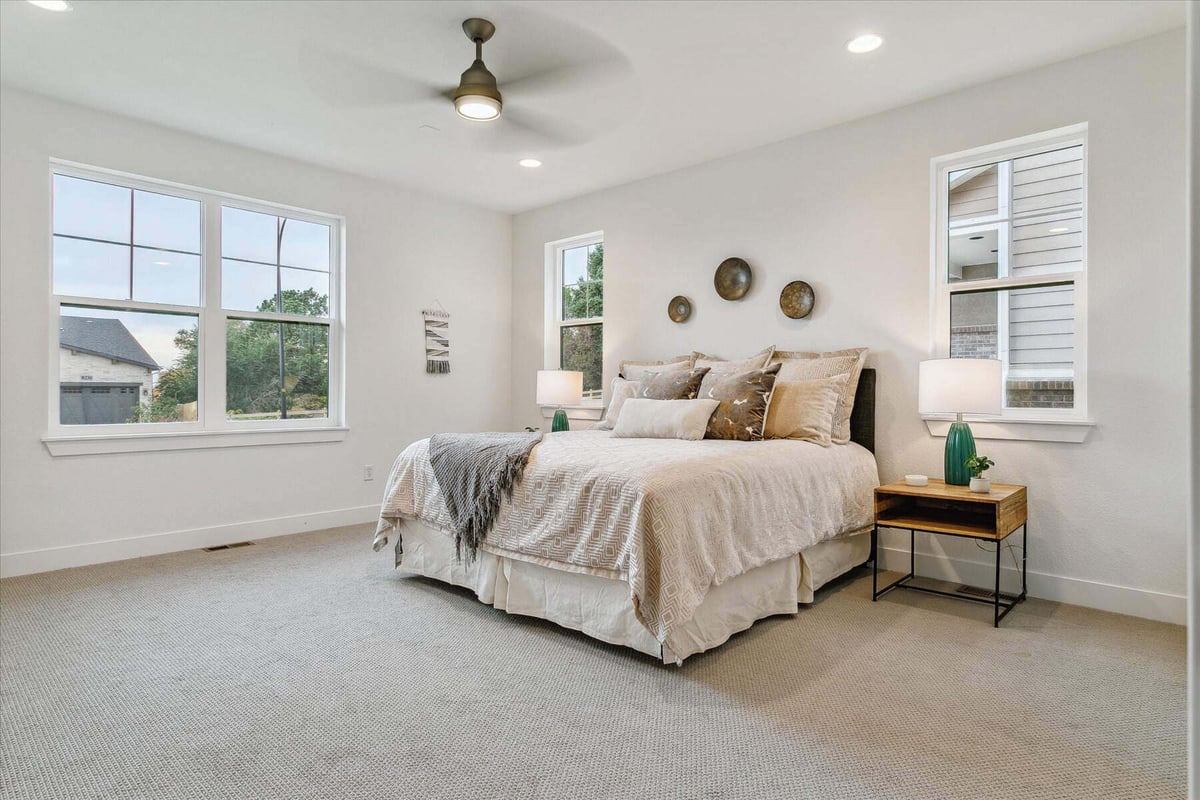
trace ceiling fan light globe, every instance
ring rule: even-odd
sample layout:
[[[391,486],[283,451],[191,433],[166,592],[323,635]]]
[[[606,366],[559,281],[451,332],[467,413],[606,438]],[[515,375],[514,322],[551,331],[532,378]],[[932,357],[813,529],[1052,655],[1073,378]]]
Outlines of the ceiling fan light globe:
[[[474,121],[488,121],[496,119],[500,116],[502,105],[500,101],[494,98],[482,95],[463,95],[455,98],[455,104],[456,112],[463,118]]]

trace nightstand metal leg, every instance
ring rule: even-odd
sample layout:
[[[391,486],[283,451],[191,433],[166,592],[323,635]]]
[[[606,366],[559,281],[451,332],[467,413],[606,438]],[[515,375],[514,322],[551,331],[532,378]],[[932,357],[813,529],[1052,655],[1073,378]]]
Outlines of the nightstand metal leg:
[[[1027,587],[1027,558],[1028,536],[1028,522],[1026,521],[1022,527],[1022,588],[1020,600],[1026,599]]]
[[[994,627],[998,629],[1000,618],[1000,571],[1002,542],[997,540],[996,545],[995,578],[994,595]]]
[[[910,569],[908,577],[911,579],[915,577],[915,530],[910,529]]]
[[[874,602],[878,600],[877,583],[879,554],[878,543],[878,526],[873,526],[871,534],[872,570],[872,601]]]

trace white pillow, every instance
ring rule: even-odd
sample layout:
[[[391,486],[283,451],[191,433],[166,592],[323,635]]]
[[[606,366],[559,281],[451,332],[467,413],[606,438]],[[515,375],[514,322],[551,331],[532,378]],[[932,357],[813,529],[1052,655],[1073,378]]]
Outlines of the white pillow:
[[[620,414],[621,409],[625,401],[635,396],[639,385],[637,380],[626,380],[619,377],[613,379],[610,392],[610,399],[603,419],[594,428],[602,430],[612,430]]]
[[[720,401],[711,399],[675,400],[657,400],[640,398],[625,400],[618,417],[613,435],[619,438],[647,438],[697,440],[704,438],[709,419],[718,406]]]

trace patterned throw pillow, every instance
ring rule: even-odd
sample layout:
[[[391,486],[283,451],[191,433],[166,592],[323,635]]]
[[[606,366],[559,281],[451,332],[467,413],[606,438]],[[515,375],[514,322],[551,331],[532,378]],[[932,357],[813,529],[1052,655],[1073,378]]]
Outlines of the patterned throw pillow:
[[[623,405],[626,400],[635,397],[639,386],[638,382],[624,379],[619,377],[612,380],[609,402],[603,418],[594,428],[601,430],[612,430],[620,414]]]
[[[696,399],[702,381],[709,369],[703,368],[685,372],[679,371],[648,373],[641,379],[636,396],[640,398],[664,400]]]
[[[764,368],[733,375],[719,376],[711,381],[705,381],[705,386],[701,394],[702,398],[719,400],[719,404],[709,420],[705,438],[747,441],[762,440],[768,407],[780,365],[775,364]]]
[[[820,353],[789,351],[776,351],[772,359],[772,363],[781,363],[783,367],[778,379],[787,381],[810,380],[842,374],[848,374],[847,384],[840,397],[832,429],[832,443],[844,444],[850,441],[850,418],[852,414],[859,379],[869,348],[853,348]]]
[[[638,381],[646,374],[650,372],[662,372],[685,371],[692,369],[694,365],[694,357],[690,355],[684,355],[665,360],[651,361],[622,361],[619,370],[619,376],[627,380]]]

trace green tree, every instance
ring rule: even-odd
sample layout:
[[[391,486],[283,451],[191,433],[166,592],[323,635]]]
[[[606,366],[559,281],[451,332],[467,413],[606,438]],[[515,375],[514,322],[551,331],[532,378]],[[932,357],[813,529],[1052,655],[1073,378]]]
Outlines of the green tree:
[[[576,370],[584,373],[584,393],[599,392],[602,388],[603,353],[602,348],[602,324],[595,324],[563,327],[561,335],[561,368],[565,370]],[[589,248],[585,279],[576,284],[563,287],[563,320],[595,318],[603,315],[603,244],[599,243]]]
[[[234,413],[271,415],[281,413],[281,407],[289,410],[326,408],[328,399],[328,327],[323,325],[230,319],[226,331],[226,409]],[[180,420],[179,406],[197,400],[198,332],[193,328],[178,330],[174,341],[180,353],[176,361],[159,375],[151,404],[135,410],[130,422],[159,422]],[[312,290],[283,290],[279,306],[273,298],[263,301],[257,309],[261,312],[276,312],[280,305],[284,313],[323,317],[328,315],[328,296]],[[283,381],[279,380],[281,346],[283,362]]]

